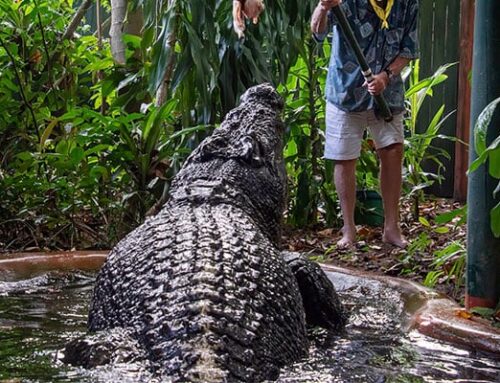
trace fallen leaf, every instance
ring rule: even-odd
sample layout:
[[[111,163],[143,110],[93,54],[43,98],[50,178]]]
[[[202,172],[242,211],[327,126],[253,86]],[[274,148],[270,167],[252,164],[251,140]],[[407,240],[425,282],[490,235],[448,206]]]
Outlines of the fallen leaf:
[[[317,233],[319,237],[330,237],[334,236],[334,229],[330,228],[329,228],[322,230]]]
[[[471,319],[473,316],[474,315],[470,312],[464,309],[457,309],[459,310],[455,310],[455,315],[458,317],[465,319]]]

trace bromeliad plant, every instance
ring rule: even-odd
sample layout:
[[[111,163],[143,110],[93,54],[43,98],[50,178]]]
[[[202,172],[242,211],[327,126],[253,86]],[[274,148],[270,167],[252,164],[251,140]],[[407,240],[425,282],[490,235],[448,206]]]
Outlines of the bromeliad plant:
[[[426,98],[433,95],[433,88],[447,80],[446,70],[455,64],[448,64],[440,66],[433,75],[427,78],[420,79],[420,71],[419,60],[412,62],[403,76],[409,78],[409,87],[405,94],[408,116],[405,120],[406,132],[404,162],[404,187],[407,189],[405,195],[413,200],[413,212],[414,220],[418,219],[419,213],[419,205],[424,197],[424,189],[430,186],[435,182],[442,179],[441,173],[444,169],[443,158],[451,158],[446,150],[433,145],[433,141],[437,138],[451,140],[456,140],[456,138],[443,135],[439,133],[444,123],[455,111],[445,114],[445,105],[440,106],[424,132],[417,131],[417,122],[420,110]],[[437,173],[426,172],[423,168],[424,163],[429,161],[437,164]]]

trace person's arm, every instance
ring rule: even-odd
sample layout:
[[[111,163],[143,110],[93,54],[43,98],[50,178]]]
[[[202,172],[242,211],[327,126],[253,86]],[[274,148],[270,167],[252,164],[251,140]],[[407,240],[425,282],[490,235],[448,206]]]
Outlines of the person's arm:
[[[265,8],[263,0],[233,0],[233,28],[237,34],[239,38],[244,38],[245,22],[245,17],[251,19],[255,25],[258,21],[258,19],[260,14]]]
[[[317,40],[322,41],[324,37],[328,31],[328,20],[327,16],[330,9],[340,4],[343,0],[320,0],[317,5],[313,13],[311,20],[311,30]]]

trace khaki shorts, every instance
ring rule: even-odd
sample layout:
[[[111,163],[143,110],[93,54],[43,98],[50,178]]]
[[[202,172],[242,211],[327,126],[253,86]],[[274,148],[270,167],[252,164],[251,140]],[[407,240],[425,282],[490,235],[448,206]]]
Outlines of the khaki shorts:
[[[375,115],[373,110],[361,112],[346,112],[339,109],[327,101],[326,112],[325,152],[323,156],[327,159],[338,160],[347,160],[356,159],[360,156],[361,146],[365,129],[368,129],[369,133],[375,144],[375,149],[380,149],[396,143],[404,143],[403,118],[403,113],[396,114],[391,122],[385,122],[382,118],[378,119]]]

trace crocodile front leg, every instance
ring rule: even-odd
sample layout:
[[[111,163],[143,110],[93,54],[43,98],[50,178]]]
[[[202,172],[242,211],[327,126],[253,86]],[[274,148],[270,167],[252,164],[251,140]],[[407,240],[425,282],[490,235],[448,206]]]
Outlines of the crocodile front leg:
[[[306,321],[308,326],[318,326],[331,331],[339,331],[343,329],[347,320],[347,314],[338,296],[332,283],[318,264],[309,260],[304,256],[299,253],[285,251],[281,253],[285,261],[292,271],[296,278],[301,294],[306,315]]]

